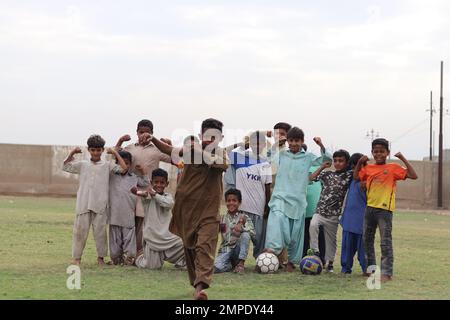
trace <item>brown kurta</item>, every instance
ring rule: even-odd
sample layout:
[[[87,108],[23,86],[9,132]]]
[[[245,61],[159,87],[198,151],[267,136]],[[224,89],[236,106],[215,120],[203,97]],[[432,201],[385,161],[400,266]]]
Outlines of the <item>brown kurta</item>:
[[[220,208],[222,193],[222,179],[224,168],[220,168],[204,164],[186,164],[175,195],[175,204],[171,214],[173,214],[169,229],[174,234],[182,238],[186,251],[186,260],[191,284],[194,286],[202,282],[209,287],[214,269],[214,259],[218,237],[220,218]]]

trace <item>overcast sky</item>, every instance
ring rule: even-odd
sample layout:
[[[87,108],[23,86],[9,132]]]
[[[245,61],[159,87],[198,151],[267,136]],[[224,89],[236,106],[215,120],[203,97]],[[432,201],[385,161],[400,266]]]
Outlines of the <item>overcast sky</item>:
[[[435,108],[439,106],[439,62],[444,59],[444,103],[450,109],[450,1],[387,0],[383,1],[299,1],[146,1],[63,1],[59,0],[21,1],[0,0],[0,143],[83,145],[90,133],[100,133],[111,146],[120,135],[135,133],[135,124],[145,117],[154,121],[156,136],[172,138],[177,142],[183,135],[199,131],[199,123],[203,118],[214,117],[223,121],[228,144],[250,129],[270,129],[277,121],[285,121],[305,129],[306,143],[311,145],[313,136],[320,136],[331,149],[344,148],[352,152],[369,152],[370,140],[365,137],[368,130],[372,129],[392,141],[392,152],[401,151],[410,159],[420,159],[428,154],[428,124],[429,92],[433,89]],[[450,127],[450,116],[446,116],[444,124]],[[445,146],[450,147],[448,133]]]

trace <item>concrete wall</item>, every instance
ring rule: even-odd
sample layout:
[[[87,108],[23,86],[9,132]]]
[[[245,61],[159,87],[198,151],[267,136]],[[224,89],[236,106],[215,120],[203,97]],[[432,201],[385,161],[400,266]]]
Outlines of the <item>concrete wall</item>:
[[[78,188],[78,176],[68,173],[62,171],[62,163],[74,146],[51,146],[29,145],[0,144],[0,194],[29,195],[75,196]],[[169,192],[174,192],[176,187],[176,171],[174,167],[171,171],[170,165],[162,163],[161,167],[169,171],[171,182],[169,185]],[[88,153],[85,148],[82,155],[78,155],[75,157],[88,157]]]
[[[77,176],[61,171],[63,161],[73,146],[47,146],[0,144],[0,194],[75,196],[78,183]],[[438,168],[437,164],[425,161],[413,161],[412,163],[420,177],[417,181],[410,180],[398,182],[397,203],[399,208],[435,208],[437,203],[437,176]],[[450,163],[444,163],[444,206],[450,209]],[[162,162],[161,167],[169,171],[170,179],[169,192],[174,192],[176,187],[176,169]],[[89,156],[86,149],[83,156]]]

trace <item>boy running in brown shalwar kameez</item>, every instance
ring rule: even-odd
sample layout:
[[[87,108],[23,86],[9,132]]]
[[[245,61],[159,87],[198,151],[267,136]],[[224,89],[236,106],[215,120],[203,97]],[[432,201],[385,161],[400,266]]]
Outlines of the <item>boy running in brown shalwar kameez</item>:
[[[172,163],[178,163],[177,157],[182,156],[185,164],[184,171],[177,188],[172,218],[169,230],[182,238],[185,249],[185,255],[188,272],[191,285],[195,287],[194,299],[207,301],[208,297],[205,290],[211,285],[214,268],[214,260],[218,238],[220,219],[219,213],[222,194],[222,180],[223,172],[228,168],[228,161],[225,150],[217,146],[223,138],[222,133],[223,124],[219,121],[214,119],[206,119],[202,124],[200,137],[202,144],[187,145],[183,148],[175,149],[152,136],[151,141],[164,153],[172,155]]]

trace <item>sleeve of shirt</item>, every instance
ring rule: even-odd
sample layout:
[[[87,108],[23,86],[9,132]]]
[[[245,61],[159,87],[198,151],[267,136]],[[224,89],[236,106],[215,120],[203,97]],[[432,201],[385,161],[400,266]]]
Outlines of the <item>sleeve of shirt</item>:
[[[394,175],[394,179],[397,180],[405,180],[407,177],[407,170],[403,167],[397,164],[396,164],[393,171]]]
[[[122,171],[123,171],[121,166],[113,162],[109,162],[109,171],[113,173],[122,173]]]
[[[162,207],[165,208],[172,209],[174,205],[174,201],[172,196],[170,194],[166,194],[160,195],[161,194],[156,194],[154,197],[155,201]]]
[[[63,171],[74,174],[80,174],[83,161],[81,160],[74,160],[63,165]]]
[[[367,167],[363,167],[359,172],[359,177],[360,181],[364,181],[363,182],[367,180],[368,176],[367,171]]]
[[[161,152],[160,155],[160,161],[167,163],[172,163],[172,159],[171,156]]]
[[[272,168],[270,164],[268,163],[267,163],[263,165],[261,169],[262,170],[261,174],[262,178],[264,184],[271,184],[272,182]]]
[[[272,150],[272,155],[270,159],[270,160],[272,175],[276,175],[278,171],[280,163],[280,156],[283,152],[287,152],[283,150],[275,151]]]
[[[312,181],[315,182],[324,181],[328,175],[329,173],[329,171],[323,171]]]
[[[328,161],[332,161],[332,156],[328,149],[324,149],[326,150],[324,151],[321,150],[321,156],[315,156],[314,154],[310,154],[313,156],[312,161],[312,166],[319,166]]]

